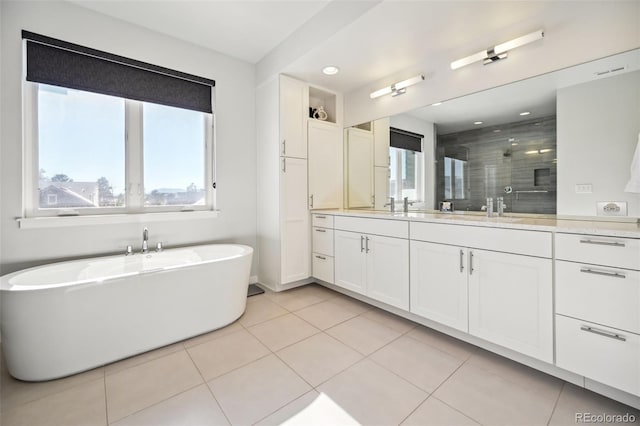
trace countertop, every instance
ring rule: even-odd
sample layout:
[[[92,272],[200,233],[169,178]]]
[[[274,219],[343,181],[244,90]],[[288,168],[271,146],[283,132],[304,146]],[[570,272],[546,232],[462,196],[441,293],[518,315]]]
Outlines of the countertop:
[[[325,214],[409,221],[441,223],[471,226],[493,227],[566,233],[573,233],[632,238],[640,238],[640,226],[637,221],[633,222],[628,218],[624,221],[617,222],[606,220],[593,220],[589,218],[563,218],[550,215],[529,215],[507,214],[501,217],[489,217],[478,212],[465,212],[443,213],[436,211],[420,211],[398,212],[392,213],[388,211],[360,209],[330,209],[326,210],[313,210],[315,214]]]

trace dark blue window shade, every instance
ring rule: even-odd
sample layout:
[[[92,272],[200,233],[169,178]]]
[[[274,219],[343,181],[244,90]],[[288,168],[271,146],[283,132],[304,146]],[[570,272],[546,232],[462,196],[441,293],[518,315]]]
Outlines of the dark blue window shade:
[[[26,79],[33,82],[47,84],[119,97],[208,113],[212,113],[212,89],[215,85],[215,81],[116,55],[22,30],[22,36],[26,41],[27,68]]]
[[[421,152],[422,145],[421,142],[424,137],[423,135],[391,127],[390,130],[390,146],[393,147],[412,151]]]

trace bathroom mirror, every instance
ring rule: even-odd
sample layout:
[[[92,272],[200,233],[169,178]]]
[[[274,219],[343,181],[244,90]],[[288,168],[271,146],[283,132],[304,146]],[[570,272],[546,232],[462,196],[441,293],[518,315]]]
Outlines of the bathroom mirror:
[[[640,48],[587,63],[424,107],[384,119],[390,128],[413,133],[422,136],[422,152],[405,152],[391,143],[387,179],[381,178],[381,164],[375,163],[372,183],[372,206],[378,209],[389,208],[379,201],[393,195],[401,208],[402,198],[406,196],[417,203],[410,207],[415,210],[434,210],[443,201],[452,202],[455,210],[482,211],[488,197],[504,197],[505,211],[512,213],[557,214],[588,216],[596,215],[596,200],[626,200],[635,207],[630,214],[640,208],[637,194],[622,193],[640,128]],[[374,138],[377,134],[375,121],[357,126],[358,131],[369,130]],[[597,147],[604,150],[594,159],[585,154],[585,149]],[[346,188],[349,192],[349,170],[358,160],[351,157],[346,168]],[[616,182],[611,182],[611,174],[617,174]],[[345,198],[345,207],[351,207]]]

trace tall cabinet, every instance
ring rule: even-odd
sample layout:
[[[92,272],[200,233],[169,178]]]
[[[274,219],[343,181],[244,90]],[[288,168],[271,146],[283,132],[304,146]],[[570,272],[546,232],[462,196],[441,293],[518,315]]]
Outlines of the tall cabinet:
[[[341,165],[326,164],[342,159],[341,146],[338,146],[338,154],[327,153],[326,145],[331,146],[337,143],[331,135],[336,134],[340,135],[341,99],[338,95],[316,88],[311,88],[308,84],[281,74],[257,88],[256,92],[257,186],[257,223],[258,281],[276,292],[310,281],[311,274],[311,247],[310,222],[311,194],[326,207],[341,207],[342,191],[341,175],[337,191],[338,204],[325,200],[332,190],[317,183],[317,172],[309,172],[319,167],[335,167],[341,170]],[[327,123],[310,118],[311,109],[321,107],[327,112]]]

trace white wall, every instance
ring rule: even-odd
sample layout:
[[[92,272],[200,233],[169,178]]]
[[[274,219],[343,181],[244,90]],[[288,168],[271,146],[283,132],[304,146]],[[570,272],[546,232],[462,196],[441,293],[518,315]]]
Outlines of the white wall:
[[[390,126],[404,130],[424,135],[423,144],[423,155],[425,180],[423,184],[425,189],[425,208],[432,209],[435,205],[435,178],[436,174],[435,151],[435,127],[433,123],[427,122],[406,114],[401,114],[390,117]]]
[[[226,56],[125,22],[101,15],[70,3],[58,1],[36,2],[1,1],[0,5],[2,62],[0,68],[2,96],[0,106],[0,154],[2,204],[0,208],[0,266],[3,274],[31,265],[62,258],[88,256],[119,251],[129,244],[140,247],[142,224],[108,225],[92,227],[58,228],[20,230],[14,218],[21,217],[22,136],[21,117],[22,103],[21,92],[22,54],[21,33],[22,29],[216,80],[217,206],[221,213],[217,219],[188,221],[156,222],[149,224],[151,242],[162,240],[168,246],[214,241],[236,242],[256,246],[256,158],[254,113],[255,69],[253,65]],[[256,275],[257,255],[251,275]]]
[[[640,194],[627,193],[623,190],[630,176],[629,169],[640,131],[640,70],[630,73],[565,88],[558,91],[557,106],[558,194],[557,215],[596,216],[596,201],[628,201],[628,215],[632,217],[640,217]],[[591,184],[594,192],[586,194],[575,194],[575,184]]]
[[[401,113],[420,107],[462,96],[538,75],[640,47],[640,1],[557,1],[544,3],[540,11],[505,29],[505,34],[523,34],[542,28],[545,32],[544,39],[513,50],[506,60],[484,67],[480,62],[455,70],[450,70],[450,62],[487,48],[489,44],[506,41],[502,35],[485,34],[460,46],[458,50],[428,58],[417,58],[414,65],[344,95],[345,127]],[[385,96],[371,100],[369,94],[373,91],[413,76],[419,73],[426,74],[426,81],[408,88],[406,94],[397,97]],[[460,33],[461,37],[466,36],[464,29]]]

